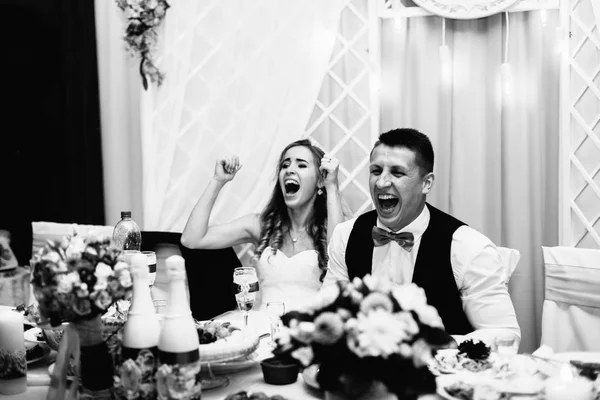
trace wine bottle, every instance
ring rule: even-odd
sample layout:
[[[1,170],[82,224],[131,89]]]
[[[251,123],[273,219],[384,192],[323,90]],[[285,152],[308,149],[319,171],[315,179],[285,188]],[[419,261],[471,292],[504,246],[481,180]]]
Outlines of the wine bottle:
[[[169,281],[168,302],[158,345],[159,367],[156,374],[156,380],[158,399],[167,400],[183,398],[188,399],[201,399],[199,340],[194,320],[192,316],[186,290],[186,279],[185,260],[180,256],[174,255],[167,258],[166,263],[167,274]]]
[[[156,398],[156,390],[154,378],[157,366],[158,345],[160,334],[160,324],[151,297],[149,283],[148,257],[142,253],[132,255],[130,260],[133,279],[133,292],[132,301],[124,328],[123,333],[121,356],[122,363],[119,369],[119,375],[116,386],[118,392],[123,398],[132,399],[139,399]]]

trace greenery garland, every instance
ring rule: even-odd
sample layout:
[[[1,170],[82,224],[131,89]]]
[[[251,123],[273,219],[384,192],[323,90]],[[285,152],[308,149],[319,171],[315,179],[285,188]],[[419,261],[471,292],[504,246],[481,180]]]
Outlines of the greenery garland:
[[[158,34],[156,29],[162,22],[166,14],[167,10],[170,6],[166,0],[116,0],[117,5],[123,12],[127,13],[128,20],[124,38],[128,48],[134,55],[140,57],[140,64],[139,71],[141,76],[144,89],[147,90],[148,86],[148,78],[153,82],[160,86],[165,78],[165,74],[159,70],[155,63],[154,56],[158,41]]]

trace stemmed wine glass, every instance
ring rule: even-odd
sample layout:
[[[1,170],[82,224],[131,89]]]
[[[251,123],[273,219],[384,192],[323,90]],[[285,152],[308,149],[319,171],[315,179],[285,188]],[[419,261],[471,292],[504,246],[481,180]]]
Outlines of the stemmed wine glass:
[[[244,327],[248,328],[248,320],[249,312],[254,305],[256,293],[258,290],[258,280],[256,270],[251,267],[240,267],[234,269],[233,280],[237,287],[235,296],[239,308],[242,312],[244,317]]]

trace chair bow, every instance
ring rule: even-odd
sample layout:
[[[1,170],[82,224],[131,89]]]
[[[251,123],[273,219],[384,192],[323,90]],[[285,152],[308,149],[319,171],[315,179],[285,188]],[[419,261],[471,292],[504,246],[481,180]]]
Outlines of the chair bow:
[[[378,227],[374,226],[372,230],[372,236],[375,246],[377,247],[385,245],[392,240],[399,244],[403,248],[410,253],[414,245],[414,236],[412,233],[408,232],[395,233],[387,231]]]

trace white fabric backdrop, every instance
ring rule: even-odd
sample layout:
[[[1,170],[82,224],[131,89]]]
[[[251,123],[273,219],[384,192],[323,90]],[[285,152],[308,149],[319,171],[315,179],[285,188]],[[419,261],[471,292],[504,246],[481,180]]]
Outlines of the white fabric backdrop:
[[[382,131],[400,127],[414,127],[429,135],[434,145],[436,182],[428,200],[490,237],[497,245],[518,249],[521,254],[520,262],[510,282],[511,293],[522,332],[521,350],[533,351],[538,346],[543,296],[543,262],[541,245],[556,245],[558,240],[558,123],[559,55],[556,50],[557,12],[549,12],[547,27],[542,26],[538,12],[510,14],[510,31],[509,62],[512,73],[511,97],[503,99],[499,76],[502,61],[505,27],[502,15],[471,21],[447,21],[447,44],[451,50],[453,69],[450,81],[442,81],[438,51],[441,41],[441,19],[437,17],[412,18],[396,29],[392,20],[383,25],[382,94]]]
[[[105,208],[106,224],[115,225],[120,220],[120,211],[131,210],[133,219],[139,224],[143,221],[142,208],[142,171],[140,135],[140,101],[141,79],[138,72],[138,61],[125,51],[124,34],[124,16],[114,1],[95,0],[96,30],[100,101],[101,109],[102,148],[105,199]]]
[[[172,3],[162,32],[159,67],[167,74],[162,88],[153,88],[142,96],[143,185],[144,227],[151,230],[181,231],[193,207],[212,175],[216,156],[223,154],[238,154],[244,166],[234,181],[225,188],[214,208],[212,221],[230,220],[240,215],[261,210],[271,190],[273,174],[280,151],[290,142],[302,136],[323,79],[331,55],[343,1],[300,0],[283,2],[274,0],[199,2],[195,0],[180,0]]]

